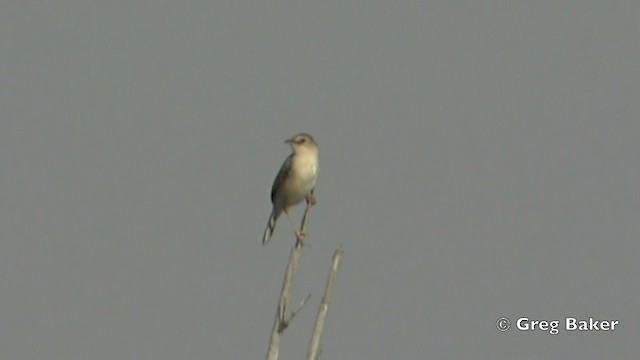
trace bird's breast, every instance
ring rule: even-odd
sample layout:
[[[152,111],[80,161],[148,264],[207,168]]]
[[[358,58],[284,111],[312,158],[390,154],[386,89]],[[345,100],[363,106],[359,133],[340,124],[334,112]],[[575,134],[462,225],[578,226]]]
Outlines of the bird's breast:
[[[303,192],[307,192],[311,190],[315,185],[318,174],[318,163],[317,156],[300,156],[299,158],[295,159],[297,163],[293,165],[296,172],[295,178],[298,180],[298,186]]]
[[[317,177],[318,169],[317,160],[313,159],[300,159],[299,163],[294,167],[297,171],[297,174],[300,178],[309,179]]]

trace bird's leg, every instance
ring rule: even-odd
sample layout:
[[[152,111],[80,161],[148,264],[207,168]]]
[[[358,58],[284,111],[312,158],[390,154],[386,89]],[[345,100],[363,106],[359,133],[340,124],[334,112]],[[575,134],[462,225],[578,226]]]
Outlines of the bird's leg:
[[[314,193],[314,189],[312,189],[310,193],[306,196],[306,201],[309,206],[314,206],[316,203],[316,199]]]
[[[288,212],[286,209],[284,212],[285,213],[287,217],[293,232],[296,237],[297,241],[304,246],[306,245],[305,240],[304,242],[305,236],[306,236],[304,232],[295,228],[292,222]]]

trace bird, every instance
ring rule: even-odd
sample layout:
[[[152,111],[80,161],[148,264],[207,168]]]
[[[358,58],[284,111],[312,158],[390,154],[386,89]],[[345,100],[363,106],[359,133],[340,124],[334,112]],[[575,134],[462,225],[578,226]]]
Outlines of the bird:
[[[296,236],[297,240],[302,242],[304,235],[301,231],[296,230],[292,223],[289,214],[289,208],[299,203],[303,200],[307,200],[307,204],[314,205],[315,201],[314,191],[318,176],[318,157],[319,149],[315,140],[310,134],[302,132],[284,141],[291,147],[292,152],[285,160],[278,172],[274,180],[271,191],[272,210],[263,236],[263,245],[267,244],[271,238],[275,228],[276,222],[282,213],[284,212],[287,217]]]

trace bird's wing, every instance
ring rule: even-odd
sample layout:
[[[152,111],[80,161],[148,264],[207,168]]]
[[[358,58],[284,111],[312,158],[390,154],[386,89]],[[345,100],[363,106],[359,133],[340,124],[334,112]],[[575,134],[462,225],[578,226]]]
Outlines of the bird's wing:
[[[289,155],[284,162],[281,167],[273,183],[271,193],[271,198],[272,204],[275,200],[276,192],[281,188],[284,182],[289,176],[292,170],[292,159],[293,155]]]

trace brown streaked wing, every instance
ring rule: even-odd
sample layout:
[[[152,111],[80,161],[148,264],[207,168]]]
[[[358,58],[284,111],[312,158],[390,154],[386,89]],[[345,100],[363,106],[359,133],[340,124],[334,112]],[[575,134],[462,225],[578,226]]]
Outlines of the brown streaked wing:
[[[271,200],[273,204],[275,197],[276,191],[280,188],[285,180],[289,175],[292,169],[291,165],[292,157],[294,155],[289,155],[284,162],[281,167],[273,183],[271,191]]]

